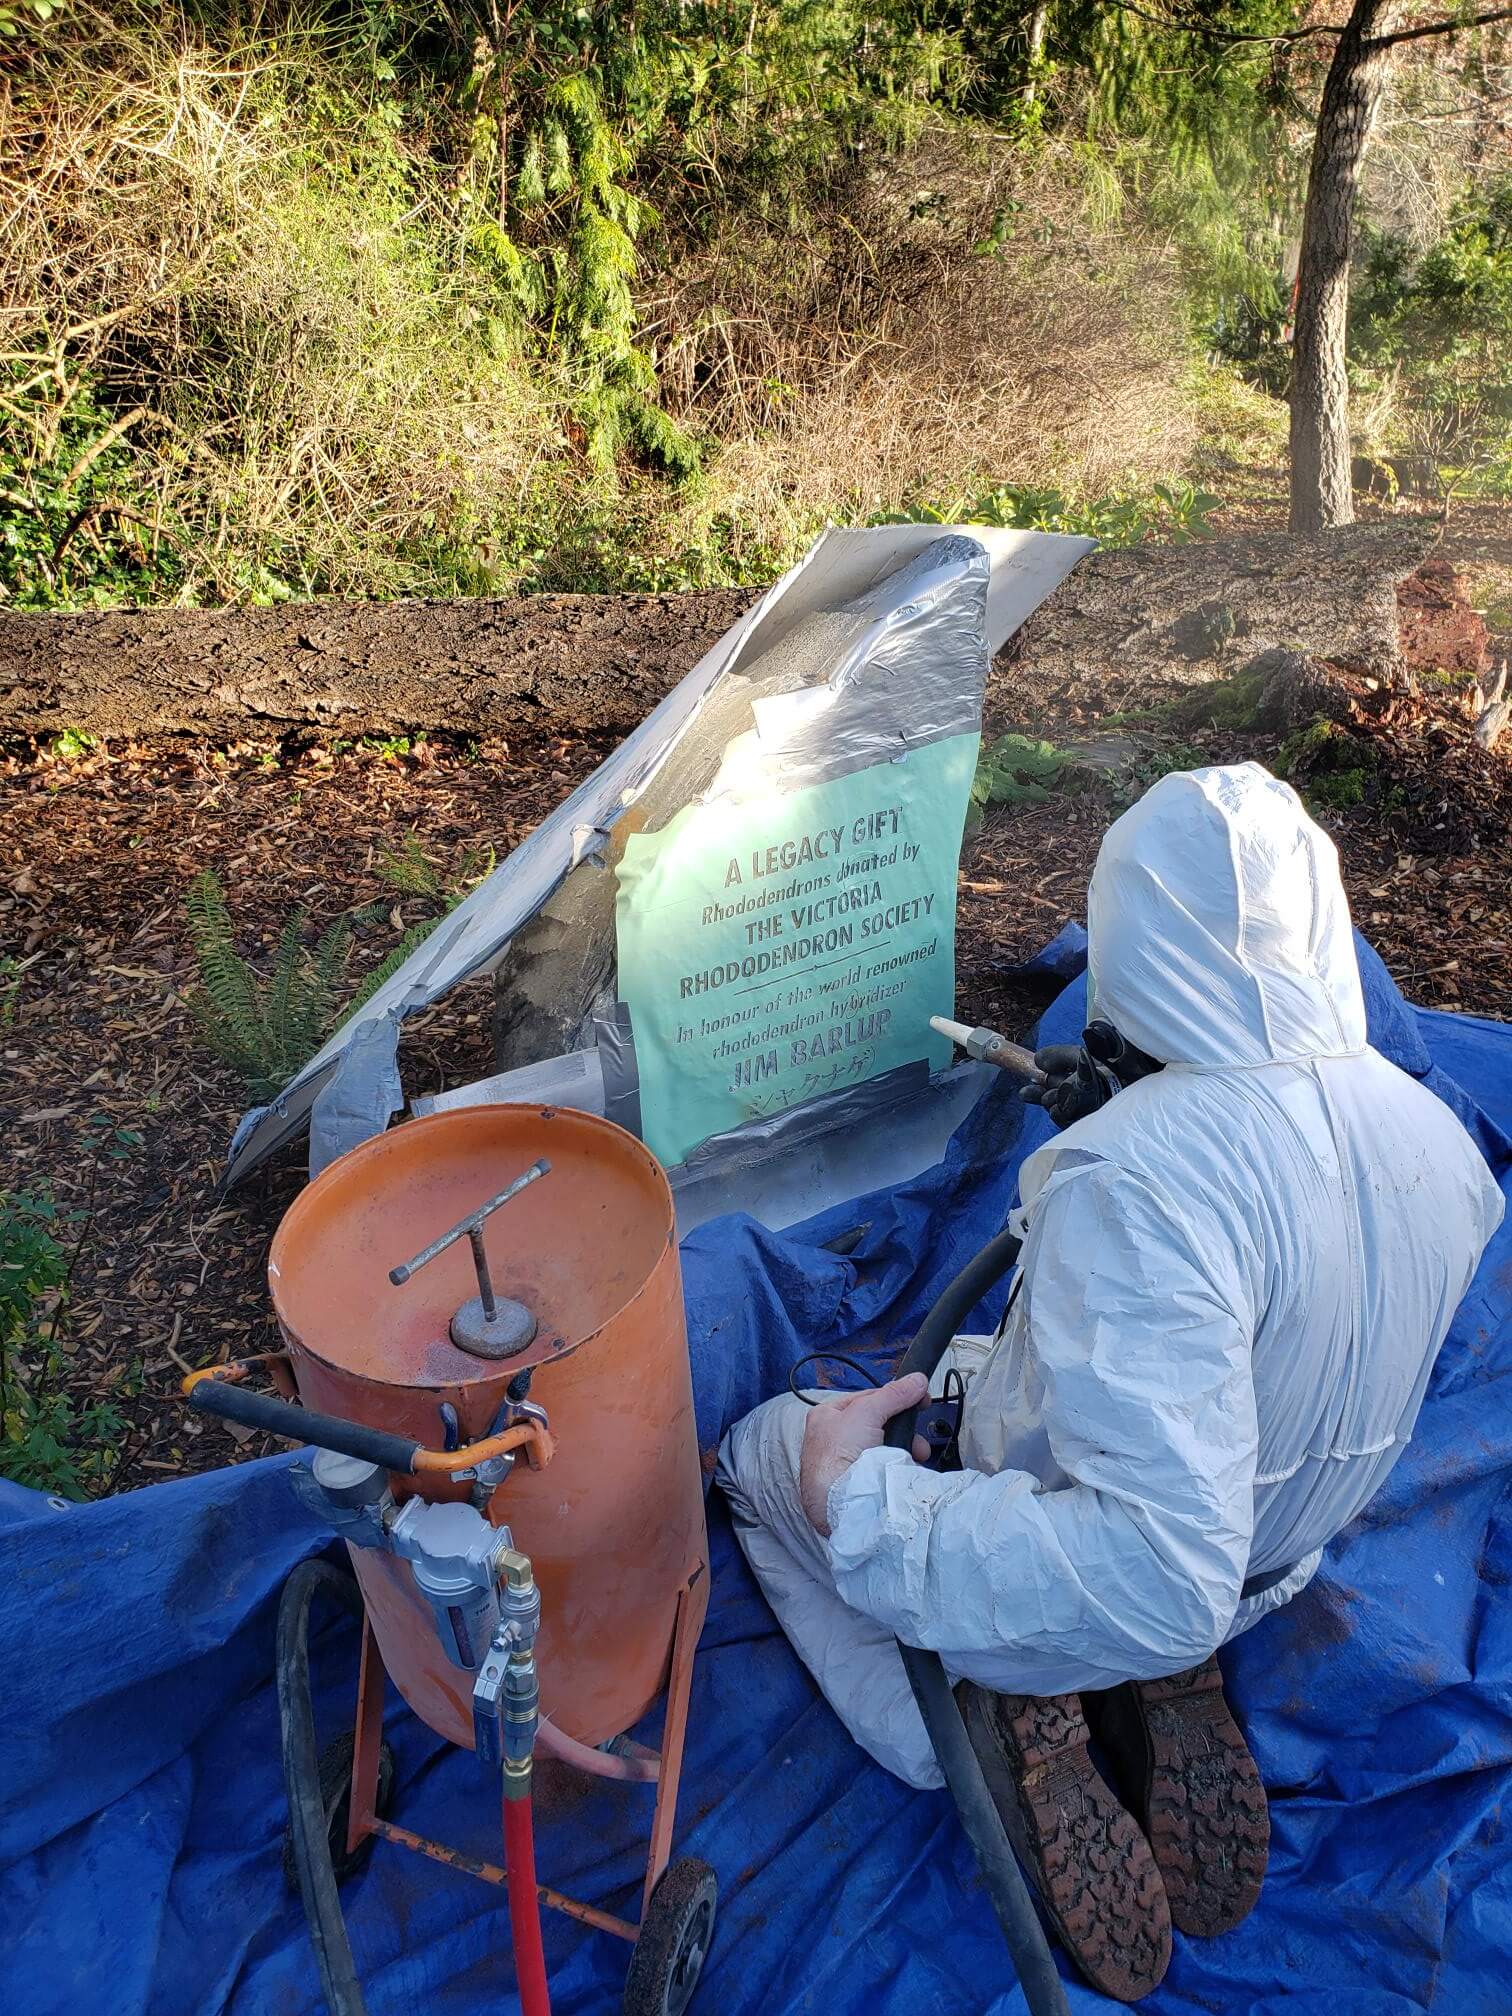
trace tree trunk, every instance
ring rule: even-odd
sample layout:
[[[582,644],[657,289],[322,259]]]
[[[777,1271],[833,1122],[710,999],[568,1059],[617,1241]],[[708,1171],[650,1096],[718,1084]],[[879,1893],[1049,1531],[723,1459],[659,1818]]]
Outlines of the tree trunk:
[[[1029,74],[1024,93],[1025,105],[1032,105],[1036,100],[1038,92],[1038,66],[1043,54],[1047,28],[1048,0],[1037,6],[1033,9],[1029,26],[1027,49],[1029,64]]]
[[[1374,39],[1390,31],[1400,0],[1358,0],[1338,41],[1323,92],[1312,154],[1300,261],[1291,392],[1290,446],[1291,454],[1290,525],[1294,533],[1313,534],[1353,522],[1346,352],[1350,253],[1361,166],[1390,65],[1392,50],[1374,45]]]

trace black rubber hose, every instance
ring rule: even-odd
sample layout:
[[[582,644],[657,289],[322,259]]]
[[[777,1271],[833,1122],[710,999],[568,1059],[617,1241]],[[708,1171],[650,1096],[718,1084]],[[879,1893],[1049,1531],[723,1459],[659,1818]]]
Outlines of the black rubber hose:
[[[360,1619],[364,1605],[354,1579],[325,1560],[311,1559],[297,1566],[284,1586],[277,1620],[276,1667],[284,1771],[294,1856],[328,2016],[367,2016],[341,1909],[323,1802],[310,1682],[308,1613],[317,1592],[333,1598]]]
[[[959,1816],[991,1896],[1031,2016],[1070,2016],[1066,1995],[1027,1886],[982,1773],[942,1663],[934,1653],[898,1642],[906,1673]],[[930,1376],[970,1311],[1016,1262],[1022,1243],[1006,1229],[984,1247],[937,1299],[893,1376],[917,1372]],[[884,1439],[888,1447],[910,1449],[916,1413],[908,1409],[888,1423]]]
[[[383,1470],[410,1473],[415,1455],[424,1445],[413,1440],[323,1414],[215,1377],[199,1381],[188,1393],[189,1404],[201,1411],[299,1443],[307,1443],[373,1463]]]

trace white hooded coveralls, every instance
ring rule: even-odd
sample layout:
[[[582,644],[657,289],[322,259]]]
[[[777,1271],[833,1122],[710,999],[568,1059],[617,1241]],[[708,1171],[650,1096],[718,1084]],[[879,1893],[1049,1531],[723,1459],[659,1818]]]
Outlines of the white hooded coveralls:
[[[1250,763],[1165,777],[1107,833],[1089,887],[1090,1010],[1168,1068],[1132,1086],[1026,1159],[1020,1181],[1025,1227],[1021,1290],[997,1341],[959,1339],[947,1358],[968,1378],[959,1473],[932,1473],[898,1450],[868,1450],[831,1488],[827,1543],[800,1510],[796,1472],[807,1408],[788,1395],[759,1407],[724,1438],[718,1471],[745,1551],[783,1627],[851,1734],[883,1764],[916,1786],[942,1783],[892,1639],[939,1651],[949,1672],[1001,1692],[1043,1694],[1099,1688],[1188,1669],[1306,1584],[1324,1544],[1365,1506],[1409,1440],[1433,1362],[1502,1209],[1502,1197],[1465,1129],[1442,1102],[1367,1046],[1362,992],[1335,849],[1289,787]],[[1266,1592],[1241,1601],[1245,1581],[1291,1570]]]

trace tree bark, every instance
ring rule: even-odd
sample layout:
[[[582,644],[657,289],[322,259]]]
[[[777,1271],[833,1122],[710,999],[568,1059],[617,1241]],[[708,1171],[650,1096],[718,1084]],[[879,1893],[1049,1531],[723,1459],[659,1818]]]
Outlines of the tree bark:
[[[1314,534],[1353,522],[1346,360],[1349,272],[1355,210],[1362,163],[1393,55],[1375,39],[1390,32],[1401,0],[1358,0],[1338,41],[1323,92],[1311,161],[1300,261],[1291,394],[1290,440],[1291,458],[1290,523],[1293,533]]]
[[[1036,5],[1031,14],[1027,44],[1029,71],[1024,93],[1025,105],[1034,105],[1038,94],[1038,65],[1043,55],[1047,28],[1048,0],[1043,4]]]

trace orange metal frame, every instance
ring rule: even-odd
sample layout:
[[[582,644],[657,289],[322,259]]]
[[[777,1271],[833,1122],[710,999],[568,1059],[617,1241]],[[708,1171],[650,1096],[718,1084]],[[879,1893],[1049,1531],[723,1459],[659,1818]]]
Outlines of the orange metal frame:
[[[507,1882],[507,1868],[478,1859],[382,1819],[376,1813],[386,1671],[376,1638],[367,1619],[363,1620],[347,1841],[349,1853],[369,1836],[380,1837],[498,1886]],[[700,1566],[679,1592],[671,1639],[666,1715],[660,1753],[654,1753],[656,1794],[642,1902],[642,1915],[670,1859],[687,1725],[698,1623],[693,1591],[706,1569]],[[633,1944],[640,1927],[542,1884],[536,1886],[540,1903]]]

